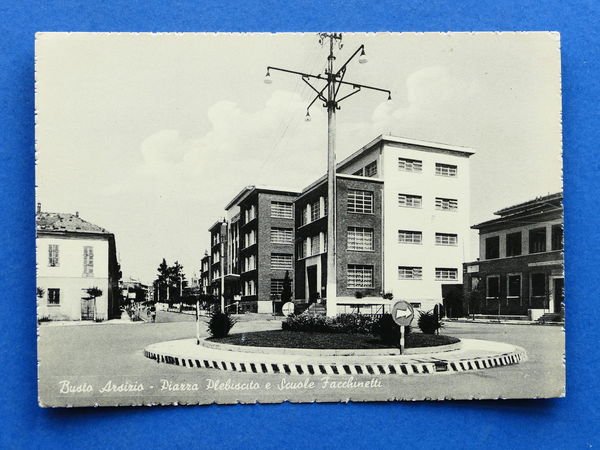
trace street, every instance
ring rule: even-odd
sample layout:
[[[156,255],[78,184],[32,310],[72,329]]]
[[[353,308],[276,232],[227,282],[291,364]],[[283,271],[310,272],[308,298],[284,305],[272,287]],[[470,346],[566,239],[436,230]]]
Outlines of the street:
[[[562,394],[565,374],[563,365],[564,334],[562,327],[552,326],[457,323],[448,323],[442,333],[458,337],[491,340],[519,345],[527,350],[529,361],[521,364],[473,372],[419,376],[369,375],[353,376],[297,376],[278,374],[250,374],[210,369],[193,369],[157,363],[143,356],[143,347],[156,342],[193,337],[195,333],[194,316],[159,311],[156,323],[104,324],[59,326],[45,324],[40,327],[39,362],[40,398],[45,405],[82,405],[86,404],[113,405],[167,404],[175,402],[193,404],[215,403],[298,401],[338,401],[343,400],[370,401],[396,399],[449,399],[550,397]],[[233,333],[280,328],[280,320],[256,320],[256,316],[243,316],[233,329]],[[201,335],[206,337],[206,321],[201,324]],[[267,389],[269,395],[260,395]]]

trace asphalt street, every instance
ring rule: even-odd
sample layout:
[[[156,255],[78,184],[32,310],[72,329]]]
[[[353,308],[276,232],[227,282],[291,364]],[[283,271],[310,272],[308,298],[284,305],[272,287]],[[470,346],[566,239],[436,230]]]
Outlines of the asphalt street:
[[[157,323],[92,324],[74,325],[42,324],[39,331],[39,387],[41,404],[52,406],[172,404],[192,404],[254,402],[267,403],[285,401],[357,401],[445,399],[474,399],[550,397],[563,395],[565,381],[564,358],[564,333],[562,327],[552,326],[467,323],[447,323],[443,333],[458,337],[490,340],[511,343],[525,348],[530,359],[525,363],[473,372],[412,376],[385,375],[329,376],[295,376],[280,374],[251,374],[210,369],[194,369],[157,363],[143,356],[143,347],[156,342],[193,337],[195,333],[194,316],[158,312]],[[244,316],[231,332],[239,332],[280,328],[280,320],[262,320],[255,316]],[[200,328],[202,336],[206,336],[206,323],[204,318]]]

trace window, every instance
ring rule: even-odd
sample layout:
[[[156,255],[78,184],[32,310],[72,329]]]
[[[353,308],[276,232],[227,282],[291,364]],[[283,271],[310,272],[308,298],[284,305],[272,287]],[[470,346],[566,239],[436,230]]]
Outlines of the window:
[[[353,175],[359,176],[363,176],[364,174],[364,169],[362,168],[353,173]]]
[[[256,244],[256,230],[252,230],[244,235],[244,248],[251,246],[255,244]]]
[[[59,266],[59,249],[58,245],[54,244],[49,244],[48,249],[48,263],[49,267],[55,267]]]
[[[313,222],[319,219],[320,217],[320,201],[318,200],[310,204],[310,212],[311,222]]]
[[[353,227],[348,227],[348,250],[359,251],[370,251],[374,249],[374,240],[373,229],[369,228]]]
[[[456,199],[442,198],[437,197],[435,200],[435,206],[437,210],[451,211],[455,211],[457,210],[458,202]]]
[[[486,280],[486,297],[489,298],[498,298],[499,296],[499,283],[499,276],[488,276]]]
[[[422,207],[422,197],[417,195],[403,194],[399,193],[398,196],[398,200],[399,206],[403,207],[420,208]]]
[[[356,213],[373,214],[373,192],[366,191],[360,190],[348,190],[348,213]]]
[[[521,274],[509,274],[507,280],[507,297],[521,297]]]
[[[365,265],[348,265],[347,280],[347,284],[348,288],[369,288],[373,287],[373,266]]]
[[[400,230],[398,232],[398,242],[402,244],[422,244],[422,232],[418,231]]]
[[[435,166],[435,174],[439,176],[454,177],[458,176],[457,175],[457,166],[455,165],[446,164],[440,163],[436,163]]]
[[[399,266],[398,269],[398,275],[399,279],[422,279],[422,267]]]
[[[291,244],[293,241],[293,230],[286,228],[271,228],[271,243],[276,244]]]
[[[304,238],[302,241],[298,242],[297,247],[297,259],[301,259],[306,257],[306,241]]]
[[[485,259],[495,259],[499,258],[499,235],[494,237],[490,237],[485,239]]]
[[[83,265],[83,276],[93,276],[94,261],[93,246],[84,246]]]
[[[249,280],[244,282],[244,292],[246,296],[256,295],[255,282],[254,280]]]
[[[377,175],[377,161],[373,161],[373,162],[365,166],[364,172],[364,176],[367,177],[373,177]]]
[[[292,219],[293,217],[292,204],[283,202],[271,201],[271,217],[274,218]]]
[[[60,289],[56,288],[49,288],[48,291],[48,305],[60,305]]]
[[[546,293],[546,278],[544,273],[535,273],[531,275],[531,297],[545,297]]]
[[[311,239],[311,255],[316,255],[320,253],[320,247],[319,236],[317,235],[318,236],[313,236]]]
[[[436,268],[435,271],[435,279],[439,281],[442,280],[458,280],[458,270],[455,268]]]
[[[511,233],[507,234],[506,239],[506,257],[513,256],[517,256],[521,255],[522,251],[522,232]]]
[[[273,253],[275,254],[271,254],[271,270],[292,270],[292,254],[277,254]]]
[[[534,229],[529,231],[529,253],[538,253],[546,251],[546,228],[540,228]]]
[[[553,225],[551,229],[552,250],[562,250],[563,248],[563,229],[562,225],[558,224],[560,225]]]
[[[410,302],[411,306],[413,306],[413,308],[420,309],[422,306],[423,305],[419,302]]]
[[[255,270],[256,268],[256,255],[250,255],[252,256],[247,256],[244,260],[244,267],[246,272],[248,271]]]
[[[457,246],[458,242],[458,238],[457,234],[445,233],[436,233],[435,236],[435,243],[436,245],[447,246]]]
[[[284,280],[282,279],[272,279],[271,282],[271,289],[270,293],[271,295],[271,299],[281,299],[281,295],[283,291],[284,284]]]
[[[422,172],[422,161],[418,160],[403,158],[398,158],[398,166],[399,170],[410,172]]]

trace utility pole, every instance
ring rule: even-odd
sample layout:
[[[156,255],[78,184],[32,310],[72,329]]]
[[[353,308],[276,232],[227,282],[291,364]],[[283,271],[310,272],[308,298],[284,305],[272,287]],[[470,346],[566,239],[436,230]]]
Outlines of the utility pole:
[[[327,59],[327,68],[324,76],[320,74],[315,75],[277,67],[268,66],[264,82],[268,84],[272,83],[270,71],[274,70],[301,76],[302,80],[317,94],[307,107],[306,120],[310,121],[310,108],[318,100],[322,101],[324,106],[327,110],[328,123],[327,174],[328,191],[327,208],[327,279],[326,290],[327,316],[335,316],[337,312],[336,229],[336,194],[336,111],[340,109],[339,103],[364,89],[388,93],[388,100],[391,100],[391,91],[377,87],[369,86],[344,80],[348,64],[359,54],[359,63],[363,64],[367,62],[364,45],[360,45],[345,63],[336,72],[334,68],[335,59],[334,50],[336,45],[341,51],[342,45],[342,33],[319,33],[319,43],[322,45],[329,44],[329,53]],[[319,89],[312,84],[313,80],[324,81],[325,85]],[[341,86],[352,88],[351,92],[339,93]]]

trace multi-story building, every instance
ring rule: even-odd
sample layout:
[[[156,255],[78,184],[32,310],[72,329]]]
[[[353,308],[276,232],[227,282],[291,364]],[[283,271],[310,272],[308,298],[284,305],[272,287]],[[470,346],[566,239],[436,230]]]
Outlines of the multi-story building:
[[[105,229],[84,220],[78,214],[42,212],[39,203],[36,217],[37,239],[36,258],[37,262],[38,319],[63,320],[104,320],[120,317],[120,306],[118,300],[119,265],[117,259],[114,235]],[[98,288],[102,295],[95,296],[91,293],[90,288]]]
[[[222,286],[224,286],[224,280],[221,280],[226,259],[226,252],[227,224],[224,218],[216,221],[209,229],[211,242],[210,249],[210,283],[211,293],[220,299],[222,291]]]
[[[564,313],[563,236],[563,221],[562,192],[541,197],[502,209],[493,214],[500,217],[472,226],[479,231],[479,260],[464,264],[464,288],[465,298],[464,311],[471,314],[527,315],[532,321],[547,313],[559,315]]]
[[[392,302],[381,297],[390,292],[395,299],[407,300],[418,308],[429,309],[442,300],[442,285],[462,283],[462,263],[469,258],[469,214],[470,208],[469,183],[469,157],[474,153],[466,148],[381,135],[337,165],[336,240],[336,257],[337,307],[329,309],[339,312],[366,308],[383,312]],[[309,302],[317,297],[326,298],[326,216],[326,179],[322,178],[304,190],[296,203],[296,251],[296,299]]]
[[[274,313],[274,302],[279,302],[286,272],[293,281],[294,263],[294,212],[293,203],[300,191],[295,190],[271,187],[252,186],[245,189],[232,200],[240,207],[239,236],[239,246],[241,298],[243,309],[261,313]]]
[[[200,282],[201,290],[203,294],[212,294],[211,287],[212,282],[211,275],[211,258],[209,253],[206,251],[201,261],[201,265]]]

